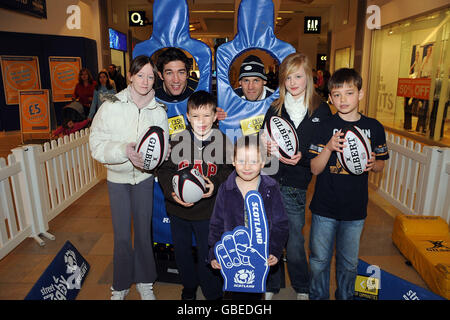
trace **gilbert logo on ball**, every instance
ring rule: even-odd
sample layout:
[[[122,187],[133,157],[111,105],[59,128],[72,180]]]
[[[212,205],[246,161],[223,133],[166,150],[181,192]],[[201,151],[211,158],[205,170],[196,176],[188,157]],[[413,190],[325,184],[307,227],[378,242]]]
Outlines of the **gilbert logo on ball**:
[[[169,146],[168,138],[168,133],[164,131],[161,127],[156,126],[152,126],[142,134],[142,135],[138,140],[138,142],[135,148],[136,152],[142,154],[144,161],[144,170],[152,170],[159,166],[163,162],[167,155]]]
[[[280,117],[276,116],[272,116],[269,120],[267,124],[267,130],[269,135],[271,139],[275,141],[279,148],[279,154],[286,158],[290,158],[295,155],[298,151],[298,138],[295,130],[293,126],[287,121]],[[274,155],[278,157],[280,155],[276,154]]]
[[[194,203],[199,201],[202,197],[205,191],[206,191],[205,182],[202,176],[197,169],[191,167],[187,167],[180,170],[173,176],[172,181],[173,188],[175,193],[183,202],[190,203]]]
[[[366,167],[372,151],[370,141],[361,129],[357,126],[351,125],[341,130],[344,134],[343,138],[346,139],[345,146],[347,147],[343,148],[343,153],[339,152],[337,153],[338,159],[341,164],[347,172],[357,175],[363,174]]]

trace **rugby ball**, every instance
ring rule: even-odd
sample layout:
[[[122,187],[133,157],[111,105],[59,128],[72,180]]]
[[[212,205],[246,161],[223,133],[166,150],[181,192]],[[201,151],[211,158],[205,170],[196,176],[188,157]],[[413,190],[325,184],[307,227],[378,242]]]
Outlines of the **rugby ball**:
[[[168,132],[165,132],[161,127],[155,126],[151,126],[141,135],[135,148],[136,152],[140,153],[144,159],[144,163],[143,170],[152,170],[159,166],[165,159],[167,155],[169,147],[169,139]]]
[[[289,159],[293,156],[298,152],[298,139],[295,128],[287,121],[280,117],[276,116],[272,116],[267,123],[267,130],[269,135],[271,139],[275,141],[278,146],[279,154],[275,154],[278,158],[280,153],[284,157]]]
[[[172,181],[173,189],[175,193],[183,202],[190,203],[194,203],[199,201],[202,197],[205,191],[206,191],[205,182],[202,176],[197,169],[191,167],[187,167],[177,171],[177,173],[173,176]]]
[[[358,175],[363,174],[372,151],[369,139],[359,127],[351,125],[351,126],[345,128],[340,132],[344,133],[343,138],[347,140],[344,144],[347,146],[344,148],[342,153],[340,152],[337,153],[339,161],[346,171],[353,174]]]

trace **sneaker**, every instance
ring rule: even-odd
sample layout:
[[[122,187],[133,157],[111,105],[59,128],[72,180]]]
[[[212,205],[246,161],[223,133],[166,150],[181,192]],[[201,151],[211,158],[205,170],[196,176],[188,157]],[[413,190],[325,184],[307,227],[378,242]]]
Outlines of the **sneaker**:
[[[272,300],[272,299],[274,295],[274,293],[272,292],[266,292],[265,295],[265,300]]]
[[[129,293],[129,289],[124,290],[120,291],[115,291],[113,287],[111,287],[112,293],[111,300],[124,300],[128,293]]]
[[[156,300],[156,298],[153,292],[153,283],[137,283],[136,286],[137,290],[140,294],[141,298],[141,300]]]
[[[309,294],[307,293],[297,293],[297,300],[309,300]]]

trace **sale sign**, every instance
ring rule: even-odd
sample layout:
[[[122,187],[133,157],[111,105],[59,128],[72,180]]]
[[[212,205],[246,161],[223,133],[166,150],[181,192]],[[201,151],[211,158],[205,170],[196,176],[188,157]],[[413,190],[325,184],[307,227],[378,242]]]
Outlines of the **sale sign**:
[[[50,113],[49,92],[46,88],[42,90],[23,90],[19,91],[19,97],[20,119],[22,133],[50,133],[50,119],[49,115]]]
[[[19,104],[19,90],[32,90],[41,88],[39,68],[38,57],[32,56],[1,56],[1,65],[2,73],[6,104],[10,105]]]
[[[51,81],[52,93],[52,97],[54,102],[58,102],[71,101],[74,93],[75,88],[78,82],[78,78],[79,72],[81,68],[81,57],[49,57],[49,64]]]
[[[429,98],[431,83],[431,78],[419,78],[415,79],[405,78],[399,78],[398,81],[397,92],[397,96],[406,97],[411,97],[422,100],[428,100]]]

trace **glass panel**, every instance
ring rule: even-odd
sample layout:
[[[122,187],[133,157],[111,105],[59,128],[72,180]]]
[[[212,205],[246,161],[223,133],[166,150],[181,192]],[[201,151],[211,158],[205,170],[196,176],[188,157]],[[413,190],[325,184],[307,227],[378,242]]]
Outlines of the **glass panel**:
[[[449,31],[450,9],[445,9],[427,15],[403,21],[383,28],[374,32],[373,37],[371,63],[369,99],[370,107],[369,115],[375,117],[386,127],[408,131],[414,134],[438,140],[442,139],[440,134],[434,134],[435,130],[441,131],[443,125],[443,137],[447,136],[445,123],[446,118],[450,116],[445,113],[449,93],[441,94],[442,79],[448,79],[448,60],[447,56]],[[445,99],[444,103],[439,103],[441,98]],[[440,122],[437,126],[436,121]]]

